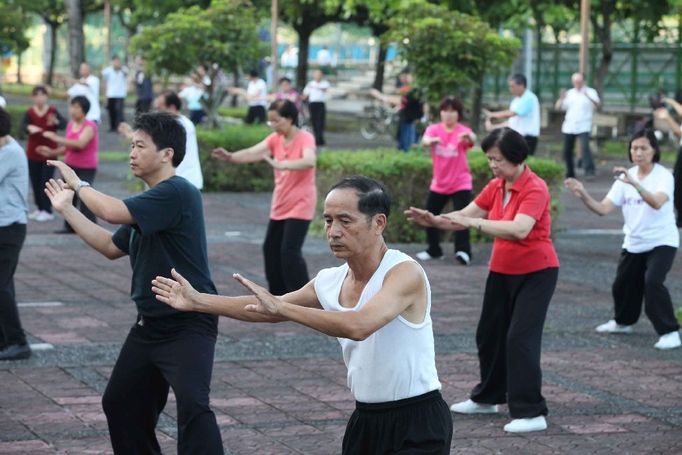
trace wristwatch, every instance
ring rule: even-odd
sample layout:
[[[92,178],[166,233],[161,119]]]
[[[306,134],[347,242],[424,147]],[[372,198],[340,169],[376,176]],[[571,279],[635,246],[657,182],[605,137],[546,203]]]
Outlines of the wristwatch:
[[[82,180],[80,180],[75,189],[75,193],[77,197],[78,196],[80,191],[83,187],[89,187],[91,186],[89,182]]]

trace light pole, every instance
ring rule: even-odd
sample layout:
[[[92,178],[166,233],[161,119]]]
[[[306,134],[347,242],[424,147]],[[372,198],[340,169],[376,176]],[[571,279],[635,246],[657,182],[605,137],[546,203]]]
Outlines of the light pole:
[[[581,39],[579,59],[579,70],[586,80],[587,76],[589,49],[589,31],[590,9],[590,0],[581,0]]]
[[[271,64],[272,74],[271,79],[274,87],[278,78],[278,47],[277,36],[278,14],[278,0],[272,0],[271,5]]]

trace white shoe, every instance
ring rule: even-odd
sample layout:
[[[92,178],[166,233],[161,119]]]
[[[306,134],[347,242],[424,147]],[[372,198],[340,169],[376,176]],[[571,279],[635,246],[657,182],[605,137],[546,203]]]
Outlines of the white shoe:
[[[40,210],[36,210],[28,214],[28,219],[35,220],[36,218],[41,212]]]
[[[622,325],[618,324],[615,320],[609,320],[609,321],[596,327],[596,332],[603,333],[631,333],[633,330],[631,325]]]
[[[463,251],[460,251],[456,252],[455,257],[458,262],[463,265],[469,265],[471,260],[469,254]]]
[[[511,422],[504,426],[504,431],[512,433],[522,433],[529,432],[547,430],[547,425],[545,417],[541,415],[533,418],[527,418],[515,419],[511,421]]]
[[[35,221],[40,222],[44,222],[54,220],[55,216],[54,215],[50,213],[45,211],[41,211],[35,218]]]
[[[498,405],[483,404],[477,403],[470,399],[466,400],[466,401],[454,404],[449,408],[453,412],[464,414],[492,414],[498,412]]]
[[[431,256],[427,251],[424,251],[417,253],[416,256],[418,259],[422,261],[437,260],[443,259],[443,256],[439,256],[437,257]]]
[[[675,331],[662,335],[657,342],[654,347],[661,350],[673,349],[682,346],[682,342],[680,338],[679,331]]]

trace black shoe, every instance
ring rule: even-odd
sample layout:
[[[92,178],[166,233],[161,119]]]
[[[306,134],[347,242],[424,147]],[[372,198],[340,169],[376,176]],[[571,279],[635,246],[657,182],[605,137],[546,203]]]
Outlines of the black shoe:
[[[67,228],[63,228],[53,231],[56,234],[74,234],[75,232],[74,230]]]
[[[31,350],[28,344],[13,344],[15,345],[10,345],[1,351],[0,352],[0,361],[7,360],[17,360],[26,359],[31,356]]]

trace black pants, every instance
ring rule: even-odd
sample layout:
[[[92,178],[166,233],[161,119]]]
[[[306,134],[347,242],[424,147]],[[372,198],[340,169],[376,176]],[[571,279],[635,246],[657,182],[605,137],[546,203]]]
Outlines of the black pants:
[[[682,228],[682,146],[678,151],[678,152],[674,166],[674,204],[677,214],[677,226]]]
[[[78,208],[79,210],[86,218],[95,223],[97,223],[97,219],[94,213],[74,194],[73,202],[73,206]],[[93,185],[97,169],[93,169],[73,168],[77,176],[82,180],[86,181]],[[73,231],[72,227],[65,221],[64,224],[64,229]]]
[[[680,327],[675,317],[670,294],[664,283],[665,279],[673,264],[677,249],[669,246],[659,246],[648,252],[640,253],[630,253],[625,250],[622,251],[615,280],[612,286],[616,323],[623,325],[630,325],[637,322],[641,313],[643,298],[645,303],[645,313],[652,323],[657,333],[661,335],[679,330]]]
[[[480,364],[481,381],[472,391],[471,398],[474,402],[488,404],[498,404],[507,402],[512,418],[531,418],[548,413],[545,400],[541,393],[542,376],[540,364],[542,332],[547,310],[558,279],[558,268],[549,268],[540,271],[521,275],[510,275],[490,272],[487,280],[481,316],[476,333],[476,339]]]
[[[202,123],[206,115],[205,111],[201,109],[197,109],[199,110],[191,110],[189,111],[190,115],[190,120],[196,125]]]
[[[348,422],[342,445],[342,455],[416,454],[449,455],[453,429],[451,413],[440,392],[436,390],[419,396],[391,402],[372,404],[356,402],[356,408]]]
[[[309,104],[310,118],[317,146],[321,146],[325,145],[324,134],[325,125],[326,117],[326,106],[324,102],[311,102]]]
[[[526,135],[524,138],[529,148],[529,153],[530,155],[534,155],[536,150],[538,141],[538,137],[534,136]]]
[[[310,220],[292,219],[270,220],[268,226],[263,248],[266,278],[268,282],[270,292],[275,295],[282,295],[299,289],[309,282],[309,277],[306,264],[302,254],[302,247],[310,224]]]
[[[259,123],[265,123],[266,119],[266,111],[264,106],[249,106],[246,117],[244,123],[248,124]]]
[[[54,168],[47,165],[46,161],[36,161],[28,159],[30,179],[35,202],[37,209],[45,212],[52,213],[52,206],[49,199],[44,191],[46,182],[54,175]]]
[[[216,321],[199,323],[194,321],[177,322],[176,318],[161,318],[152,320],[145,317],[133,326],[122,348],[111,375],[102,400],[102,404],[107,420],[114,453],[123,455],[134,454],[161,454],[154,430],[160,414],[166,404],[169,388],[173,389],[177,401],[178,454],[223,454],[221,437],[214,414],[209,407],[209,396],[216,337]]]
[[[26,224],[15,223],[11,225],[0,227],[0,350],[9,345],[26,344],[26,338],[19,317],[15,295],[14,276],[19,259],[20,252],[26,236]]]
[[[152,99],[147,99],[143,100],[139,98],[136,102],[135,107],[135,116],[151,111]]]
[[[107,98],[107,107],[109,116],[110,124],[110,131],[116,131],[120,123],[124,121],[124,98]]]
[[[582,154],[582,162],[587,176],[595,173],[595,168],[589,146],[589,132],[578,134],[568,134],[564,133],[564,150],[563,150],[566,167],[566,177],[575,177],[574,156],[575,139],[579,137]]]
[[[459,210],[467,206],[471,201],[471,190],[465,190],[446,195],[430,191],[427,200],[426,209],[435,215],[439,215],[447,203],[450,198],[453,201],[453,210]],[[426,228],[428,247],[427,252],[433,257],[439,257],[444,254],[440,245],[440,230],[435,228]],[[461,251],[466,253],[471,257],[470,235],[468,229],[454,232],[454,246],[455,252]]]

